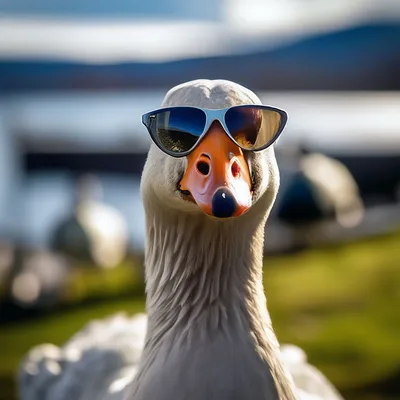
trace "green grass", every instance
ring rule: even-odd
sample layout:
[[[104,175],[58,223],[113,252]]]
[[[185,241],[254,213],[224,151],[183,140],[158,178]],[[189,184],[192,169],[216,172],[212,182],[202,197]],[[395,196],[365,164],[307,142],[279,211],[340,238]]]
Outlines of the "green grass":
[[[399,341],[400,321],[400,234],[396,234],[331,248],[305,251],[296,255],[267,259],[265,275],[265,283],[269,306],[275,328],[280,341],[298,344],[306,351],[311,362],[318,366],[339,388],[346,389],[359,387],[379,381],[397,370],[400,365],[400,345]]]
[[[264,276],[269,308],[280,343],[295,343],[304,348],[311,362],[324,372],[340,390],[356,389],[381,381],[397,370],[400,364],[400,346],[399,342],[400,320],[400,232],[376,238],[334,247],[306,250],[295,254],[266,258]],[[144,310],[144,298],[106,300],[65,310],[34,320],[14,324],[0,328],[0,379],[10,387],[11,378],[24,354],[34,345],[45,342],[61,344],[90,320],[104,317],[119,311],[133,313]],[[86,282],[84,276],[90,276],[90,285],[71,292],[81,294],[90,288],[99,293],[104,283],[98,283],[91,273],[80,276],[80,282]],[[115,281],[110,292],[117,292],[117,285]]]

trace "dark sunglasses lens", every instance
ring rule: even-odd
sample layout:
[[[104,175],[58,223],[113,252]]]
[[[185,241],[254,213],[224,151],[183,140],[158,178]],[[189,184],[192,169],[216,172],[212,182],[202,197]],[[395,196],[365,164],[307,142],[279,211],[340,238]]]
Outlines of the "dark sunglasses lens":
[[[225,118],[226,125],[230,133],[239,145],[248,150],[257,150],[273,142],[275,139],[281,125],[281,114],[272,110],[264,109],[257,107],[234,107],[227,111]]]
[[[161,147],[170,152],[178,154],[183,153],[191,149],[196,143],[203,132],[206,121],[206,116],[204,112],[196,108],[184,107],[177,107],[164,111],[160,111],[149,116],[148,121],[148,127],[155,140],[157,140]]]

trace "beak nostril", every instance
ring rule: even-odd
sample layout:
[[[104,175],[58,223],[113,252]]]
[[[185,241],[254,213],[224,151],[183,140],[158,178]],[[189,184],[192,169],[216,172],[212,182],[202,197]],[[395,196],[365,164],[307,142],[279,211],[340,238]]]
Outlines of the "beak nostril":
[[[210,168],[209,164],[207,162],[203,161],[199,161],[196,166],[199,173],[205,176],[207,176],[209,174]]]
[[[231,172],[234,178],[238,178],[240,175],[240,167],[237,161],[234,161],[231,166]]]

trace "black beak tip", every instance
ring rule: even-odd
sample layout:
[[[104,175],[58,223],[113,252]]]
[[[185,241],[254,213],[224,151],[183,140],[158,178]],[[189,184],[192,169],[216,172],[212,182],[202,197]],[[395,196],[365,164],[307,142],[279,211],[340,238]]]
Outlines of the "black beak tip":
[[[232,216],[235,212],[237,208],[237,203],[233,195],[229,189],[225,188],[222,188],[217,190],[213,196],[212,201],[212,213],[214,217],[221,218],[228,218]]]

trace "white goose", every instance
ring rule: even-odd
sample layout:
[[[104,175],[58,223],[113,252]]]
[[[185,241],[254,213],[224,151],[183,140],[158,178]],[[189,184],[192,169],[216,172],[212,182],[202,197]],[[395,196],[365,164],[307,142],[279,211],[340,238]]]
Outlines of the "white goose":
[[[117,316],[107,320],[92,322],[62,347],[43,345],[32,350],[22,363],[19,376],[20,392],[23,400],[150,400],[209,400],[256,399],[273,400],[313,399],[336,400],[343,399],[321,373],[307,363],[304,353],[295,346],[287,346],[281,352],[268,314],[262,281],[264,227],[278,190],[279,173],[272,145],[260,152],[243,151],[228,136],[220,124],[214,121],[193,152],[185,157],[175,158],[166,154],[153,144],[150,149],[143,173],[141,189],[146,215],[147,242],[145,262],[146,270],[147,314],[128,318]],[[189,106],[218,109],[245,104],[262,104],[253,92],[237,84],[222,80],[196,80],[175,87],[166,94],[162,107]],[[230,192],[222,193],[225,210],[216,212],[211,203],[218,185],[230,188]],[[226,201],[233,196],[235,207],[226,212]],[[218,218],[207,214],[220,214],[228,218]],[[198,165],[199,160],[207,165]]]

